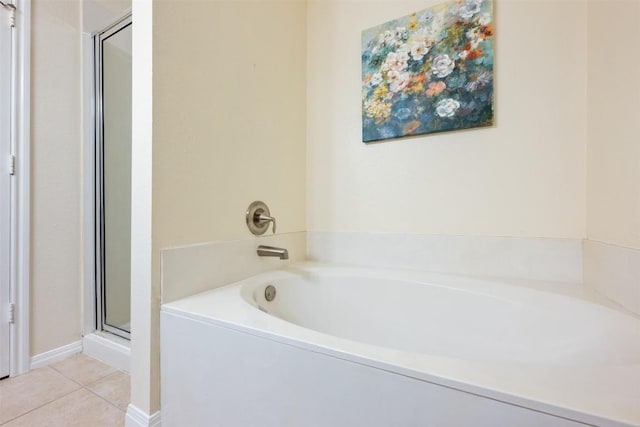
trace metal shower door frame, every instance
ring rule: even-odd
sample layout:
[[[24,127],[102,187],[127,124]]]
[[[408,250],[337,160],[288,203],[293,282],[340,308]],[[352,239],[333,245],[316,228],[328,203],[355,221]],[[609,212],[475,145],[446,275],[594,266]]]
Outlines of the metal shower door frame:
[[[104,205],[104,152],[103,67],[103,44],[105,40],[132,25],[132,16],[128,14],[102,31],[94,35],[94,81],[95,85],[94,92],[95,107],[94,111],[95,119],[94,199],[94,222],[95,226],[94,237],[95,283],[96,330],[105,331],[126,339],[130,341],[130,331],[108,324],[106,320],[106,290],[105,261],[105,228]]]

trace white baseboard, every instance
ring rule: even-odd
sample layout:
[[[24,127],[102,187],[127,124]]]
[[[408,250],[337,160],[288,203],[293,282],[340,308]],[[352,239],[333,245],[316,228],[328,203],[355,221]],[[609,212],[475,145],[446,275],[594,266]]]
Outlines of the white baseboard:
[[[135,406],[134,404],[129,404],[127,409],[125,423],[125,427],[161,427],[160,411],[153,413],[155,414],[149,415]]]
[[[74,354],[82,352],[82,341],[75,341],[75,342],[68,344],[46,352],[33,356],[30,362],[30,369],[36,369],[53,363],[68,357]]]
[[[130,372],[130,365],[131,355],[130,346],[128,341],[115,336],[106,335],[98,333],[92,333],[83,337],[82,343],[83,345],[83,353],[91,357],[102,361],[115,368],[126,372]]]

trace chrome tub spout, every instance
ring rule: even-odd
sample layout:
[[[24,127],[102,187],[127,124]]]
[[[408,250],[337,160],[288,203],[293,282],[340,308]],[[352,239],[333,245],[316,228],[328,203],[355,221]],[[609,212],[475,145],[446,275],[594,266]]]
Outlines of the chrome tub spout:
[[[257,249],[258,256],[274,257],[278,257],[282,260],[286,260],[289,259],[288,253],[287,249],[268,246],[260,245]]]

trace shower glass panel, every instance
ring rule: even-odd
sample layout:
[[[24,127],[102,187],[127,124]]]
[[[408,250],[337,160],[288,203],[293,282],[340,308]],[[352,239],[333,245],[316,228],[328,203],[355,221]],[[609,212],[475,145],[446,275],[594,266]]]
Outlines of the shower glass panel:
[[[130,16],[96,36],[96,133],[96,229],[97,254],[96,259],[97,305],[97,328],[129,339],[130,329],[131,198],[131,119],[132,115],[131,80],[132,57],[131,52],[132,29]]]

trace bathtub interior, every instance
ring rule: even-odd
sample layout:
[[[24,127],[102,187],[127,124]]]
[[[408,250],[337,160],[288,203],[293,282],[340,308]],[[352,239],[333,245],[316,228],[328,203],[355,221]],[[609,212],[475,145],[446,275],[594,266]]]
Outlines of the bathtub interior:
[[[315,274],[305,271],[290,270],[274,280],[247,280],[243,282],[241,294],[246,302],[270,315],[299,326],[337,337],[405,352],[425,354],[447,358],[483,362],[553,366],[612,366],[640,364],[640,321],[632,316],[586,301],[505,284],[458,278],[435,281],[369,276],[360,270],[359,275]],[[265,299],[265,287],[274,286],[277,293],[272,302]]]

